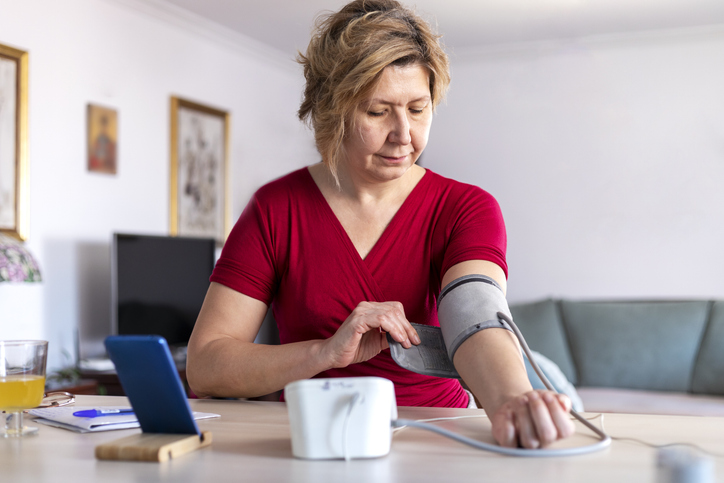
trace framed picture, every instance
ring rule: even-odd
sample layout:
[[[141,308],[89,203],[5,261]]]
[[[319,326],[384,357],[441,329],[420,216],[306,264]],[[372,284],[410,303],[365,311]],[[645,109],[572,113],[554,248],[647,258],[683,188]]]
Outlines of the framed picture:
[[[91,104],[89,103],[87,113],[88,171],[112,174],[116,174],[117,170],[117,138],[118,140],[117,127],[118,122],[116,110]]]
[[[0,231],[21,240],[27,239],[29,228],[28,208],[29,202],[28,187],[28,53],[24,51],[0,44]]]
[[[215,238],[219,244],[223,244],[228,232],[228,151],[229,113],[176,97],[171,97],[171,108],[170,227],[170,235],[206,237]]]

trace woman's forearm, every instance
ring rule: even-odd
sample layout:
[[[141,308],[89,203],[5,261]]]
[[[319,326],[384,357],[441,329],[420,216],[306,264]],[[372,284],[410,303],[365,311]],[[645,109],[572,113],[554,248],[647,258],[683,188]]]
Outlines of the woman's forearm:
[[[474,334],[461,345],[455,355],[454,364],[457,371],[489,415],[493,414],[507,401],[532,390],[517,341],[512,333],[504,329],[495,328],[481,331]]]
[[[269,394],[279,390],[292,381],[311,377],[329,368],[328,356],[323,350],[325,341],[315,340],[276,346],[253,343],[268,310],[267,304],[212,281],[188,345],[187,379],[192,390],[199,396],[240,397],[254,397]]]
[[[190,353],[187,363],[187,378],[190,386],[194,393],[200,396],[233,397],[255,397],[269,394],[282,389],[287,383],[297,380],[309,378],[331,367],[322,350],[324,342],[320,340],[314,340],[281,345],[267,345],[244,342],[230,338],[220,338],[205,344],[202,348]]]
[[[493,434],[498,443],[507,447],[520,446],[531,449],[544,447],[560,439],[566,438],[575,432],[575,427],[569,417],[570,401],[566,396],[554,394],[550,391],[534,391],[528,379],[518,344],[513,334],[506,330],[497,328],[484,330],[474,334],[459,347],[454,360],[456,368],[480,402],[491,420]]]

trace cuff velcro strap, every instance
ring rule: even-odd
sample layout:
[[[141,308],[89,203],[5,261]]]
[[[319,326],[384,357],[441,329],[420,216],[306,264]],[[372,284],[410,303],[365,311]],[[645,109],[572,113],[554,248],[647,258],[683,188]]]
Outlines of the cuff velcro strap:
[[[413,372],[429,376],[459,379],[460,377],[448,355],[440,327],[411,323],[420,337],[421,343],[406,349],[388,333],[387,338],[393,360],[400,366]]]

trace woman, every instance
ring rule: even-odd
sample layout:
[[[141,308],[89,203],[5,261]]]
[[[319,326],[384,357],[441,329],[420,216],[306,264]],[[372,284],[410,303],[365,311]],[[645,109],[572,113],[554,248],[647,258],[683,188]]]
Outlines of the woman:
[[[306,80],[305,97],[298,114],[311,122],[323,161],[262,186],[247,206],[225,245],[189,345],[187,375],[192,389],[201,396],[252,397],[279,391],[289,382],[310,377],[379,376],[393,380],[399,405],[467,407],[472,399],[456,380],[423,376],[399,368],[390,357],[385,332],[407,348],[420,341],[410,322],[438,325],[435,301],[442,286],[466,274],[484,274],[506,287],[505,230],[496,200],[481,189],[446,179],[415,164],[427,143],[434,107],[441,101],[449,83],[448,61],[429,25],[393,0],[356,0],[320,23],[305,55],[300,57]],[[507,330],[489,329],[477,333],[463,343],[455,355],[456,368],[491,417],[495,439],[504,446],[542,447],[573,432],[567,397],[531,389],[516,340]],[[282,344],[277,346],[252,344],[270,304],[275,314]]]

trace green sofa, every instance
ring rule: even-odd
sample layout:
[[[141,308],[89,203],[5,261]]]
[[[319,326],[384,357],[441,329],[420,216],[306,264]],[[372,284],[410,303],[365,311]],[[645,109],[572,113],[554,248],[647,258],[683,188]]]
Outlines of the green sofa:
[[[561,371],[576,388],[586,411],[724,416],[724,301],[578,301],[549,299],[530,303],[511,305],[512,316],[531,348],[557,364]]]

